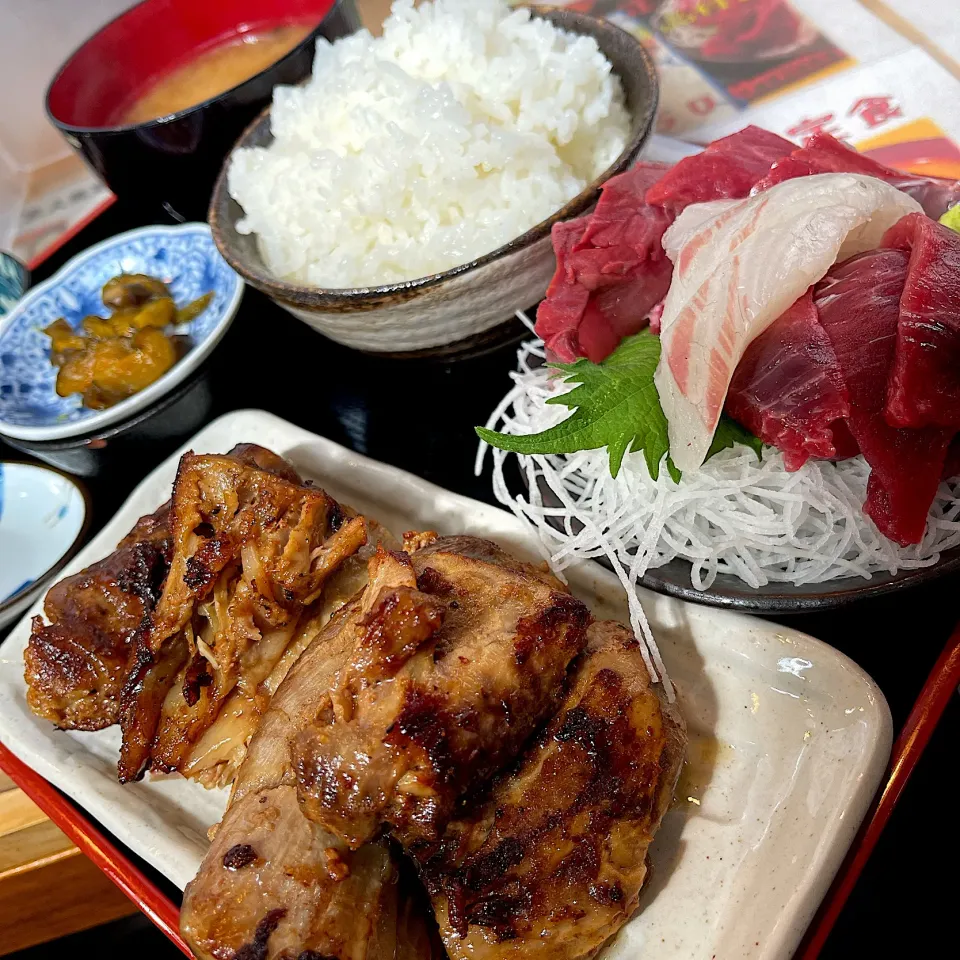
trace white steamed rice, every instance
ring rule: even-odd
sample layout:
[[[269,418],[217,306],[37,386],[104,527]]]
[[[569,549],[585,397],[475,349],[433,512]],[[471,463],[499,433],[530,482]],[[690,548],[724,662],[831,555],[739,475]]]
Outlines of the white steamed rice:
[[[228,174],[229,191],[245,210],[240,232],[255,233],[268,268],[278,277],[319,287],[346,288],[391,283],[440,272],[494,250],[556,212],[613,162],[626,143],[629,125],[620,82],[593,39],[564,32],[520,9],[511,11],[502,0],[436,0],[414,9],[412,0],[397,0],[379,39],[364,31],[332,44],[318,39],[313,76],[303,87],[276,87],[272,111],[273,145],[236,151]]]

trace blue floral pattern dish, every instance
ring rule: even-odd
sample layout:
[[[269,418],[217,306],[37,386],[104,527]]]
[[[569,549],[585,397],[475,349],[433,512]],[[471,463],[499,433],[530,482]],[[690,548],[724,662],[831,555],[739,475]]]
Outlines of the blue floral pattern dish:
[[[151,226],[120,234],[76,256],[51,278],[29,292],[0,324],[0,434],[27,440],[52,440],[86,433],[120,421],[151,404],[197,368],[225,333],[239,305],[244,283],[217,251],[208,224],[192,223],[175,226]],[[49,339],[41,330],[61,316],[77,329],[86,315],[109,315],[101,300],[102,284],[119,273],[141,273],[159,277],[167,283],[179,307],[211,291],[215,294],[209,307],[191,323],[177,330],[190,336],[191,349],[169,372],[139,393],[105,410],[90,410],[81,405],[80,396],[59,397],[55,390],[56,370],[49,360]]]
[[[28,284],[29,273],[24,265],[10,254],[0,251],[0,317],[9,312],[23,295]]]

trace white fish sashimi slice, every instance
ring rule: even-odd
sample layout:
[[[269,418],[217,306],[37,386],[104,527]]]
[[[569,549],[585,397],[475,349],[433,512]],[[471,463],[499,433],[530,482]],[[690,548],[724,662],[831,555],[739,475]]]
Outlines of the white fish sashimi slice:
[[[672,280],[665,302],[661,325],[662,352],[655,378],[669,430],[671,455],[679,470],[695,470],[702,464],[718,423],[732,375],[747,346],[838,261],[877,246],[884,232],[904,215],[921,210],[918,202],[881,180],[856,174],[822,174],[785,181],[758,195],[742,200],[722,200],[688,206],[663,236],[663,247],[674,264]]]

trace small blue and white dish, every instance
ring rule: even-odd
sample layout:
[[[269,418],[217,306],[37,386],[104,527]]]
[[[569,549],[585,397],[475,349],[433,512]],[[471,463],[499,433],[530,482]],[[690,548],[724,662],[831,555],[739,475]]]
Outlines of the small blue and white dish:
[[[25,292],[29,284],[29,271],[21,262],[10,254],[5,252],[0,252],[0,317],[10,312]]]
[[[208,356],[225,333],[238,309],[243,290],[243,281],[218,253],[206,223],[191,223],[174,226],[148,226],[124,233],[100,243],[72,259],[52,277],[30,291],[0,323],[0,434],[20,440],[49,441],[95,432],[129,417],[152,404],[190,376]],[[82,407],[80,396],[59,397],[56,392],[56,370],[49,358],[50,340],[41,330],[61,316],[77,329],[86,315],[108,315],[100,297],[104,282],[121,273],[143,273],[166,281],[179,307],[211,291],[215,294],[208,308],[192,322],[177,330],[190,338],[191,345],[186,355],[158,380],[132,396],[103,411]]]
[[[86,496],[77,483],[62,474],[38,465],[13,462],[0,462],[0,628],[11,622],[37,598],[49,580],[60,571],[77,550],[87,528],[88,514]]]

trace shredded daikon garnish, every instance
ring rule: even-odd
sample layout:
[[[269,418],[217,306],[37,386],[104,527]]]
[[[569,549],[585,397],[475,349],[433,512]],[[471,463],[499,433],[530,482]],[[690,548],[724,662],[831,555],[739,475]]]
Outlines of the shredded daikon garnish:
[[[628,592],[633,629],[645,639],[658,668],[659,658],[634,586],[647,571],[680,557],[690,562],[692,586],[708,591],[718,574],[733,574],[754,588],[772,582],[811,584],[846,577],[863,577],[934,565],[942,552],[960,544],[960,477],[942,483],[930,512],[924,540],[919,544],[903,548],[884,537],[862,510],[870,468],[861,456],[840,462],[808,461],[798,472],[787,472],[779,451],[765,446],[761,462],[752,450],[739,446],[724,450],[675,483],[662,463],[658,480],[651,479],[641,452],[627,453],[617,478],[611,477],[607,452],[602,449],[566,455],[518,456],[517,462],[527,488],[520,492],[509,490],[503,469],[510,453],[493,448],[493,489],[498,500],[536,529],[546,559],[557,574],[578,560],[607,558]],[[547,398],[571,389],[543,365],[543,344],[538,340],[523,344],[518,353],[519,370],[512,375],[515,385],[492,413],[486,426],[514,435],[537,433],[565,419],[571,412],[561,405],[544,403]],[[488,445],[481,443],[476,462],[478,474]]]

